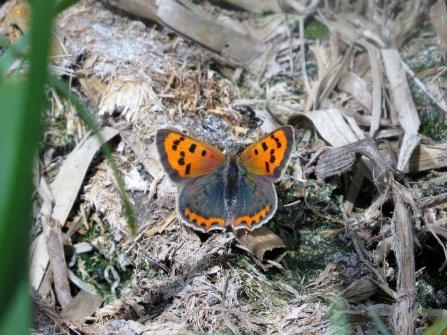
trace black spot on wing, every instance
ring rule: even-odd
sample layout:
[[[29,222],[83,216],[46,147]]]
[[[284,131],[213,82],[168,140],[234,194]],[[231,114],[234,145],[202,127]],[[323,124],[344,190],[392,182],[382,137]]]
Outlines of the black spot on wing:
[[[178,139],[173,141],[172,150],[177,151],[178,147],[178,146],[181,142],[185,140],[186,139],[182,136]]]
[[[270,166],[269,162],[265,162],[265,166],[267,174],[268,173],[270,173]]]
[[[266,143],[264,142],[263,141],[261,145],[264,151],[267,151],[268,149],[268,147]]]
[[[269,162],[272,163],[274,163],[276,159],[275,154],[275,149],[271,149],[270,152],[270,158]]]
[[[279,138],[275,137],[272,133],[271,137],[276,143],[277,148],[279,148],[283,145],[282,144]]]
[[[189,152],[194,153],[197,147],[197,145],[193,143],[194,144],[191,144],[189,148]]]

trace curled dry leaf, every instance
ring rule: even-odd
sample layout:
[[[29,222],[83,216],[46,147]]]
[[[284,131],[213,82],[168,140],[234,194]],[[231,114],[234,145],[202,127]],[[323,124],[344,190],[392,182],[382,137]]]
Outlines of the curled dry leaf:
[[[265,270],[266,270],[274,266],[282,268],[279,263],[286,254],[286,247],[281,239],[269,229],[265,226],[262,226],[252,231],[244,230],[238,230],[236,236],[237,246],[248,252],[253,257],[257,264],[261,266]]]

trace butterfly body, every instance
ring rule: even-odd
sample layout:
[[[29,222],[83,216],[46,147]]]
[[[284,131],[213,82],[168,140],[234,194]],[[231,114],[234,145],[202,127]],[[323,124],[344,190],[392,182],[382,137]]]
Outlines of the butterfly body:
[[[182,221],[194,228],[205,232],[214,229],[225,229],[228,225],[234,229],[247,229],[252,230],[266,222],[273,216],[277,207],[277,197],[273,182],[279,179],[289,160],[293,142],[293,128],[285,125],[249,146],[243,151],[240,157],[232,155],[228,158],[218,149],[212,146],[173,129],[161,129],[157,132],[156,143],[162,165],[172,181],[178,185],[177,211]]]

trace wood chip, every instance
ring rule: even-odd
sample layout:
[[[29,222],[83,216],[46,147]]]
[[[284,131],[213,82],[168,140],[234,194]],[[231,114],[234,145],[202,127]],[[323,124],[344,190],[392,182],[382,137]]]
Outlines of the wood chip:
[[[403,171],[407,165],[412,156],[415,149],[418,145],[421,139],[419,135],[413,135],[407,132],[406,132],[403,137],[399,155],[398,160],[397,166],[396,168],[401,171]]]
[[[391,178],[390,177],[392,170],[389,162],[385,161],[380,154],[372,139],[368,139],[326,151],[320,157],[315,171],[317,178],[322,179],[326,178],[330,176],[338,175],[351,169],[354,164],[358,159],[358,155],[362,155],[368,158],[373,163],[373,173],[374,181],[380,192],[383,193],[387,190]]]
[[[386,293],[390,298],[396,299],[397,297],[396,293],[387,286],[377,282],[367,277],[363,277],[350,285],[339,295],[348,301],[354,303],[359,303],[380,292]]]
[[[193,11],[173,0],[162,0],[157,11],[157,16],[162,23],[186,37],[207,48],[217,53],[229,57],[242,64],[249,65],[260,57],[265,51],[265,47],[263,43],[248,35],[244,35],[232,29],[221,24],[216,19],[205,17],[199,10]],[[188,29],[184,29],[187,25]]]

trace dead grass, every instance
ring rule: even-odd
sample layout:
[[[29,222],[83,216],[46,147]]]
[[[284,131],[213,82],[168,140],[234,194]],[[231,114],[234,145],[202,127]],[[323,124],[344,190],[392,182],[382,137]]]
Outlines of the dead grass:
[[[436,108],[446,113],[445,70],[438,63],[444,53],[446,12],[439,3],[435,13],[425,1],[394,2],[381,8],[369,3],[348,12],[345,0],[301,8],[296,2],[269,9],[280,12],[260,15],[268,4],[256,3],[256,9],[239,12],[205,3],[200,4],[167,2],[139,12],[145,17],[158,17],[158,24],[169,26],[194,42],[186,42],[166,28],[138,19],[98,1],[82,1],[61,14],[55,26],[68,54],[62,65],[75,71],[71,86],[95,111],[111,144],[138,222],[138,235],[132,238],[109,164],[95,154],[98,148],[72,106],[54,91],[49,91],[46,138],[37,207],[36,225],[49,224],[45,217],[56,216],[45,206],[51,198],[59,209],[54,233],[63,227],[70,281],[70,286],[64,287],[68,302],[55,295],[47,268],[49,251],[43,235],[34,242],[31,273],[37,308],[34,334],[56,332],[150,334],[226,333],[269,334],[335,334],[340,331],[377,334],[378,325],[371,321],[365,306],[370,305],[393,333],[415,333],[433,322],[434,308],[447,308],[446,300],[430,305],[417,299],[417,280],[436,277],[434,268],[444,271],[447,264],[445,210],[445,175],[435,171],[445,168],[446,142],[434,143],[420,132],[420,109],[427,120]],[[239,249],[233,232],[202,235],[180,225],[174,212],[176,189],[164,176],[153,144],[156,129],[171,126],[219,147],[227,153],[234,152],[282,123],[295,125],[297,146],[284,178],[277,186],[280,205],[276,217],[266,225],[283,239],[289,253],[279,265],[270,259],[257,258]],[[408,82],[414,80],[404,63],[413,64],[421,42],[431,48],[418,64],[431,63],[430,69],[419,70],[418,93],[424,97],[414,101]],[[296,13],[306,13],[308,20],[317,20],[330,36],[322,41],[304,39],[304,17]],[[172,8],[197,18],[180,30],[164,11]],[[76,295],[80,292],[98,291],[105,300],[101,308]],[[426,33],[419,27],[431,17],[436,33]],[[446,286],[434,285],[432,296],[447,296]],[[116,1],[113,5],[135,15],[127,2]],[[421,261],[417,255],[436,256],[431,263]],[[69,301],[85,304],[76,310]],[[435,42],[437,32],[444,45]],[[11,8],[10,0],[1,8]]]

